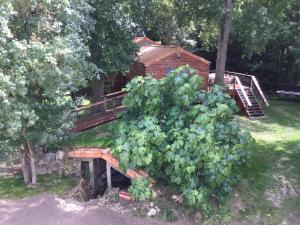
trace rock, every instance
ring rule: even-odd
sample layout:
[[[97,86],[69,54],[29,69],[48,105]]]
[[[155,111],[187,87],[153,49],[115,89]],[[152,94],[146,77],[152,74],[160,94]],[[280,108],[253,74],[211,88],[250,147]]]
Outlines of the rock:
[[[183,203],[183,197],[180,195],[176,196],[178,195],[172,195],[172,199],[175,200],[176,203]]]
[[[156,205],[155,208],[155,209],[158,214],[161,210],[160,209],[160,207],[159,209]]]
[[[181,195],[177,197],[175,201],[178,203],[181,203],[179,204],[183,203],[183,197]]]
[[[47,162],[54,161],[56,160],[56,154],[54,153],[47,153],[43,156],[42,160],[43,160]]]
[[[56,160],[61,160],[59,161],[63,160],[64,156],[64,152],[62,151],[58,151],[56,154]]]
[[[152,191],[152,198],[157,198],[158,196],[157,192],[153,190]]]
[[[195,221],[198,223],[202,222],[203,218],[203,216],[201,212],[197,212],[194,217]]]
[[[147,214],[148,217],[152,217],[156,215],[157,213],[156,209],[154,208],[150,208],[149,212]]]
[[[246,209],[246,205],[243,203],[238,189],[237,188],[234,192],[234,194],[232,200],[231,206],[232,210],[234,213],[238,213],[240,211],[244,211]]]

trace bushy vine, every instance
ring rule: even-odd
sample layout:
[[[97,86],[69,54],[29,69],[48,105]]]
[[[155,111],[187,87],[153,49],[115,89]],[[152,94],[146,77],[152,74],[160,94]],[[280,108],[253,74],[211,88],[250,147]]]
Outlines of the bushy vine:
[[[152,196],[152,192],[149,186],[150,185],[149,181],[145,178],[140,178],[132,181],[130,188],[128,190],[131,195],[133,198],[134,199],[142,200],[147,200],[151,198]]]
[[[151,77],[138,77],[132,80],[127,86],[128,95],[123,102],[129,110],[124,116],[120,126],[119,132],[113,153],[119,157],[121,165],[125,168],[141,168],[149,172],[151,176],[155,177],[179,188],[188,204],[195,208],[201,208],[207,215],[211,210],[211,200],[216,200],[220,203],[230,192],[236,180],[236,168],[247,159],[244,148],[251,140],[250,134],[242,131],[240,127],[234,120],[234,114],[237,110],[235,102],[216,85],[210,93],[202,92],[199,88],[201,84],[201,79],[194,69],[186,66],[175,70],[159,81]]]

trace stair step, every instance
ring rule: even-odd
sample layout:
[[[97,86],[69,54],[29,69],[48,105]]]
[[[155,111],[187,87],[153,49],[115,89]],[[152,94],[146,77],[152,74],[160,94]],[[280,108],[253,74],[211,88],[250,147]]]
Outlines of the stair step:
[[[248,112],[264,112],[260,109],[249,109],[251,110],[247,109]]]
[[[250,114],[264,114],[263,111],[246,111]]]

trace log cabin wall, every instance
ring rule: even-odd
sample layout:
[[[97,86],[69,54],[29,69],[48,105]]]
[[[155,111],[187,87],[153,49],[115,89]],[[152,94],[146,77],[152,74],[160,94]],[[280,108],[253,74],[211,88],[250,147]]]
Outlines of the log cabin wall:
[[[125,84],[129,82],[132,79],[137,76],[144,76],[146,73],[146,69],[143,63],[137,62],[136,63],[132,65],[131,70],[126,75],[124,78],[125,78]]]
[[[115,92],[121,91],[123,87],[125,82],[124,77],[121,73],[119,73],[113,76],[110,76],[106,78],[105,79],[105,83],[104,88],[105,86],[104,94],[107,94]]]
[[[198,60],[185,53],[180,52],[178,53],[174,53],[164,58],[159,61],[148,66],[146,66],[146,74],[150,74],[157,79],[161,79],[163,77],[168,73],[176,68],[184,65],[188,65],[192,67],[197,70],[199,74],[203,79],[203,84],[200,89],[206,89],[208,84],[209,64],[206,63]]]

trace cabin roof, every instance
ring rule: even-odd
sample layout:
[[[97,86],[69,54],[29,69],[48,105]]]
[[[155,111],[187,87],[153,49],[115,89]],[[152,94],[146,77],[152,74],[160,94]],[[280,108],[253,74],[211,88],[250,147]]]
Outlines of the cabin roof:
[[[147,45],[158,45],[158,43],[150,39],[146,36],[142,36],[144,37],[135,37],[133,41],[135,43],[140,47]]]
[[[210,64],[210,62],[201,57],[200,57],[181,48],[174,46],[167,46],[159,45],[155,44],[157,45],[152,45],[144,46],[140,47],[140,50],[138,54],[138,60],[146,66],[148,66],[159,61],[168,56],[175,53],[180,54],[184,54],[188,55],[193,58],[207,64]]]

